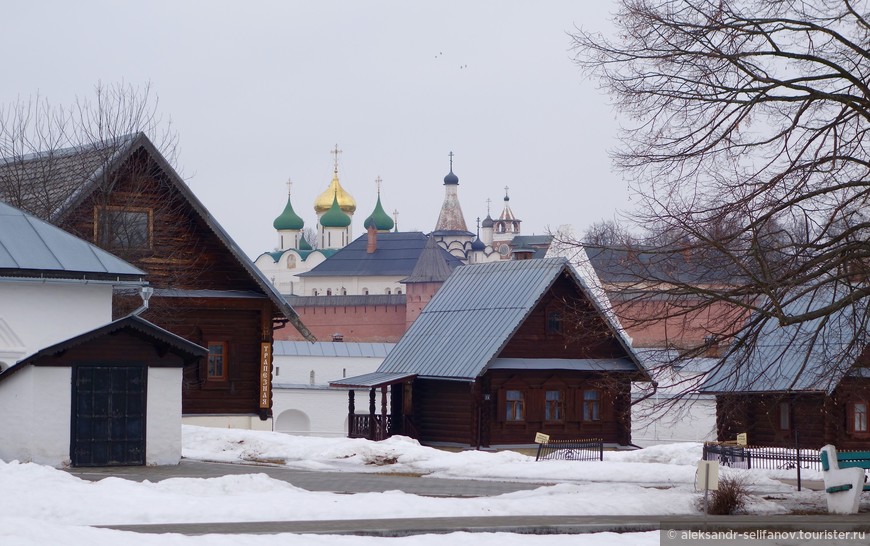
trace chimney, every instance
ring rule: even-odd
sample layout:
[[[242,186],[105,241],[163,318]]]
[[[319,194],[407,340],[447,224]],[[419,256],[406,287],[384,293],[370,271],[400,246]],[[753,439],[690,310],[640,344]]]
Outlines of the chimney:
[[[369,226],[367,232],[368,238],[367,249],[367,253],[370,254],[374,253],[377,249],[377,230],[373,221]]]

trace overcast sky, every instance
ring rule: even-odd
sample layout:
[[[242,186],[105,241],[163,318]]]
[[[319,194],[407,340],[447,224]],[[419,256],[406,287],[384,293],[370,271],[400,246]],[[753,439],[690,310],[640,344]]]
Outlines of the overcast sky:
[[[38,92],[54,103],[70,103],[78,96],[89,96],[96,82],[150,84],[159,97],[161,114],[171,118],[180,138],[178,166],[196,194],[252,259],[278,243],[271,223],[286,203],[287,179],[292,178],[293,207],[310,228],[316,224],[313,202],[331,180],[334,145],[340,146],[339,168],[342,185],[358,202],[353,231],[357,237],[376,200],[375,178],[382,177],[382,202],[387,211],[399,210],[399,229],[431,231],[438,217],[450,150],[455,153],[454,171],[460,178],[459,197],[470,230],[487,212],[487,198],[492,199],[493,218],[501,212],[505,185],[510,187],[511,206],[527,235],[571,223],[579,231],[630,206],[628,186],[612,168],[607,152],[616,146],[616,119],[607,97],[572,64],[569,33],[575,26],[606,31],[612,2],[516,1],[200,1],[20,0],[5,3],[0,32],[6,75],[0,93],[3,104]]]

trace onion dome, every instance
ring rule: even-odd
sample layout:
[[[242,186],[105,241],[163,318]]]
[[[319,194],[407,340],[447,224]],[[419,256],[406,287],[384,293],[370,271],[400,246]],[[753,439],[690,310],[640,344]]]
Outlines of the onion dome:
[[[342,210],[339,204],[337,193],[333,198],[332,206],[320,217],[320,224],[325,228],[343,228],[348,227],[351,223],[351,217]]]
[[[458,176],[454,174],[451,167],[450,171],[444,178],[444,185],[459,185],[459,180]]]
[[[273,225],[276,230],[301,230],[304,226],[304,220],[294,212],[292,205],[289,193],[287,203],[282,213],[274,220]]]
[[[342,188],[339,181],[338,172],[336,168],[331,182],[328,188],[315,199],[314,208],[318,214],[324,213],[330,209],[334,200],[337,200],[339,208],[347,214],[353,214],[356,209],[356,203],[353,197]]]
[[[494,226],[494,221],[491,217],[489,213],[486,218],[482,221],[481,226],[481,227],[486,228],[493,228]]]
[[[485,243],[482,242],[478,237],[473,240],[471,244],[471,249],[474,251],[485,251],[486,247]]]
[[[365,219],[363,226],[367,229],[372,225],[374,225],[375,229],[379,231],[388,231],[394,227],[394,222],[392,219],[384,210],[381,203],[380,196],[378,195],[377,203],[373,212],[370,216]]]
[[[313,250],[312,246],[310,244],[303,235],[299,240],[298,246],[298,250],[305,251]]]

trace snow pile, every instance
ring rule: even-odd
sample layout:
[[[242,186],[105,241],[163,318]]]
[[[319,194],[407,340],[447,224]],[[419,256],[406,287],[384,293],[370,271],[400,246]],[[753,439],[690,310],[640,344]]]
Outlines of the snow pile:
[[[54,544],[180,544],[238,544],[239,537],[160,535],[138,535],[80,526],[180,522],[281,521],[332,519],[368,519],[427,517],[546,515],[676,515],[697,513],[694,480],[700,444],[674,444],[630,452],[606,452],[604,462],[542,461],[514,452],[451,452],[425,447],[410,438],[397,437],[381,442],[335,438],[296,437],[275,433],[185,426],[183,432],[185,457],[224,462],[267,462],[296,468],[342,472],[397,472],[451,478],[515,480],[542,484],[536,489],[483,498],[430,498],[399,492],[344,494],[307,491],[260,473],[244,474],[207,479],[179,478],[140,483],[110,477],[96,482],[85,481],[59,470],[30,463],[0,462],[0,489],[3,493],[0,545]],[[616,535],[598,534],[581,537],[455,534],[449,539],[457,545],[524,544],[657,544],[658,533]],[[378,538],[277,535],[257,538],[257,544],[368,544]],[[787,502],[794,490],[758,472],[742,472],[764,495]],[[752,513],[774,513],[787,511],[780,505],[756,494],[749,509]],[[411,537],[390,540],[397,546],[433,544],[444,537]]]

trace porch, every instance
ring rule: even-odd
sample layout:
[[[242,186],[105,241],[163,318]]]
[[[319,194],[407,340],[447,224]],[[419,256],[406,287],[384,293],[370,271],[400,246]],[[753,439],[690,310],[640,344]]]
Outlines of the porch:
[[[418,436],[411,418],[411,386],[416,374],[389,374],[377,372],[339,381],[329,382],[332,388],[348,388],[348,438],[365,438],[371,440],[382,440],[394,435]],[[369,389],[368,413],[356,413],[356,392],[352,389],[363,389]],[[380,403],[378,408],[377,399],[378,390],[380,394]]]

